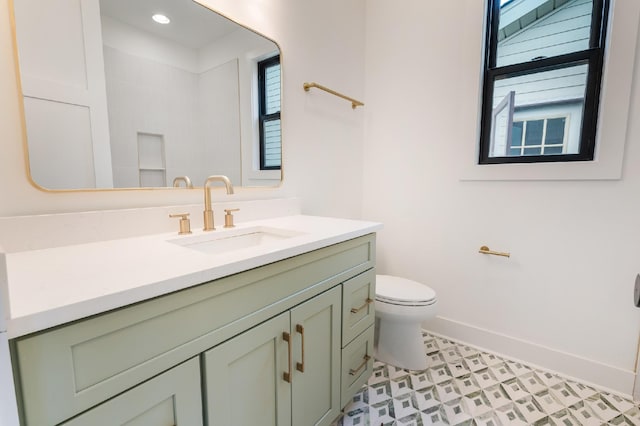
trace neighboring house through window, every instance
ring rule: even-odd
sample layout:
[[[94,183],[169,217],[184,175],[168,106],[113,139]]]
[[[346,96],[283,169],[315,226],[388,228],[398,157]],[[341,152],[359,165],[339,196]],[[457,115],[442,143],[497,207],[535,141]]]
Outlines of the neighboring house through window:
[[[279,55],[258,62],[259,110],[260,157],[260,170],[277,170],[281,168],[281,122],[280,118],[281,100],[281,82],[280,59]]]
[[[513,121],[511,142],[508,154],[506,155],[513,156],[562,154],[566,147],[565,128],[568,121],[568,117],[559,117],[555,118],[544,118],[533,120]]]
[[[488,12],[480,150],[479,164],[563,161],[588,161],[594,158],[596,129],[604,53],[604,44],[609,0],[489,0]]]

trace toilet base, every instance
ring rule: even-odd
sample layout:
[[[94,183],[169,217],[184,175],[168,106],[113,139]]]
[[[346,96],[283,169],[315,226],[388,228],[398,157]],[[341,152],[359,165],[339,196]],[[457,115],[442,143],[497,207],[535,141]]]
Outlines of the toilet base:
[[[399,322],[388,320],[378,320],[377,323],[375,344],[374,349],[374,357],[379,361],[401,368],[411,370],[425,370],[427,367],[427,357],[423,341],[421,323]]]

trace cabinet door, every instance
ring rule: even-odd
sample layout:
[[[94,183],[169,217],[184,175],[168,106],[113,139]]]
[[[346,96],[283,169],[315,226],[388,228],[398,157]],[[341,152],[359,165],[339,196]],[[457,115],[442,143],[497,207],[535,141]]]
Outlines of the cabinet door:
[[[198,426],[203,426],[200,370],[198,358],[194,358],[114,398],[63,424],[65,426]]]
[[[291,342],[286,342],[283,333],[290,333],[289,311],[278,316],[204,353],[204,371],[207,407],[206,414],[209,426],[271,426],[284,426],[291,425],[291,384],[284,379],[284,373],[289,372],[290,360],[289,354]]]
[[[341,334],[341,288],[339,286],[306,302],[291,310],[291,331],[293,336],[294,360],[294,367],[292,385],[292,416],[294,426],[319,425],[328,425],[340,414],[340,356]]]

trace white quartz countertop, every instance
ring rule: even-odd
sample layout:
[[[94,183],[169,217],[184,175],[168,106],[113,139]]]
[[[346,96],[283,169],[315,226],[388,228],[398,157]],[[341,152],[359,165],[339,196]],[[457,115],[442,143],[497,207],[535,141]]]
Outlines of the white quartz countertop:
[[[207,233],[194,229],[191,235],[180,236],[175,232],[5,254],[6,261],[9,303],[8,337],[13,338],[72,321],[264,265],[374,232],[382,228],[380,223],[313,216],[297,215],[236,224],[235,228],[227,229],[221,228]],[[294,236],[256,246],[233,250],[220,254],[208,254],[170,242],[172,240],[206,238],[210,235],[220,238],[253,227],[262,227],[292,231]]]

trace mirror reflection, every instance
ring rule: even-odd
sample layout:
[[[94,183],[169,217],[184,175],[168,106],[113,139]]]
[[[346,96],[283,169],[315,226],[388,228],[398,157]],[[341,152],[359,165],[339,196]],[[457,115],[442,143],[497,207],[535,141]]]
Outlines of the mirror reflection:
[[[47,189],[122,188],[184,186],[185,176],[197,187],[211,174],[227,175],[235,186],[277,186],[281,180],[280,81],[279,50],[275,43],[190,0],[25,0],[14,0],[14,8],[21,83],[23,93],[30,173],[35,183]]]

